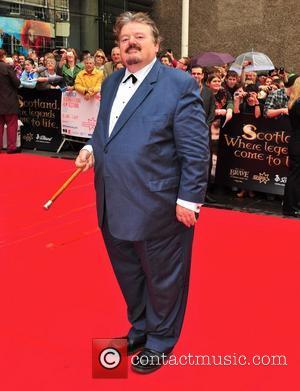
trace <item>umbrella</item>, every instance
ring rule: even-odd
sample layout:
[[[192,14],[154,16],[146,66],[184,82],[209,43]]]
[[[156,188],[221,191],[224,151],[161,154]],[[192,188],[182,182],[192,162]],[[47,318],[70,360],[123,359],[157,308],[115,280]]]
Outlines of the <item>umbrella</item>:
[[[227,53],[211,52],[202,52],[204,53],[200,53],[192,58],[191,64],[192,66],[196,66],[197,65],[202,67],[209,66],[216,66],[221,65],[232,62],[236,59],[234,57]]]
[[[256,71],[262,71],[273,70],[274,66],[272,62],[268,56],[263,53],[251,51],[251,52],[244,53],[238,56],[232,65],[231,64],[230,70],[236,71],[239,74],[241,74],[244,61],[248,61],[252,63],[250,64],[245,67],[245,71],[247,72]]]

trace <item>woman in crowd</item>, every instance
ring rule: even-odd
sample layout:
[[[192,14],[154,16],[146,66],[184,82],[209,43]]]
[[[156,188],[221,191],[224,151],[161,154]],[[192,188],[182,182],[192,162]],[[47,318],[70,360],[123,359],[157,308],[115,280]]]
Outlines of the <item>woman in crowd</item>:
[[[46,70],[42,71],[39,76],[37,80],[38,82],[36,86],[37,90],[41,90],[58,89],[64,85],[63,77],[59,75],[57,75],[56,70],[56,63],[55,59],[49,57],[46,61]]]
[[[233,111],[233,104],[231,96],[229,92],[221,86],[222,82],[221,77],[215,74],[208,75],[208,77],[206,82],[207,86],[211,89],[215,97],[216,102],[215,118],[221,120],[221,127],[225,120],[227,122],[232,119]]]
[[[283,214],[289,216],[300,217],[300,76],[295,74],[295,75],[290,76],[286,85],[287,93],[290,98],[288,104],[289,116],[291,123],[292,130],[288,148],[289,158],[289,169],[287,181],[285,189],[283,204]]]
[[[63,78],[68,90],[73,90],[74,88],[75,80],[78,74],[83,68],[83,64],[78,62],[78,57],[76,52],[75,49],[71,48],[67,48],[67,50],[63,49],[62,50],[62,55],[60,60],[58,64],[58,72]]]
[[[234,94],[234,113],[237,114],[239,113],[244,114],[252,114],[257,118],[261,117],[261,111],[260,104],[258,98],[258,90],[255,84],[249,84],[244,90],[241,86]],[[241,190],[236,193],[237,198],[243,198],[247,196],[247,195],[251,198],[255,197],[255,192],[251,191]]]
[[[22,73],[20,80],[21,84],[20,87],[28,88],[32,89],[36,87],[38,77],[38,73],[33,70],[35,66],[34,62],[31,58],[27,58],[25,62],[25,69]]]
[[[261,117],[261,111],[260,104],[258,98],[258,88],[254,85],[250,85],[245,88],[245,92],[242,87],[237,90],[234,94],[234,114],[240,113],[245,114],[253,114],[257,118]]]
[[[95,67],[100,70],[103,70],[104,66],[104,65],[106,62],[107,61],[106,58],[104,51],[102,49],[98,49],[95,53],[94,55]]]

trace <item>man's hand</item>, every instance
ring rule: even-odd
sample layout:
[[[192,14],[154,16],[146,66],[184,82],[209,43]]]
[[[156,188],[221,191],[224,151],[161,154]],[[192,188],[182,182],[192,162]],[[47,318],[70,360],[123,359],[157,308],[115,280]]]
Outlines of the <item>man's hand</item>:
[[[82,149],[77,157],[75,161],[75,164],[77,168],[83,168],[83,173],[94,166],[94,156],[92,152],[91,154],[88,150]]]
[[[185,208],[180,205],[177,204],[176,207],[176,216],[178,221],[182,223],[186,226],[189,227],[194,226],[194,225],[196,221],[195,212],[189,209]]]

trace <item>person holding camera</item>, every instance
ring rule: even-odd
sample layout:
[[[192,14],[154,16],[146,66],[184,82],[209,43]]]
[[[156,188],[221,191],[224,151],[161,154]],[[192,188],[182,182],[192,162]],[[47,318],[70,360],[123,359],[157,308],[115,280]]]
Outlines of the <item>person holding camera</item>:
[[[71,48],[70,48],[60,50],[61,58],[58,64],[58,73],[62,76],[67,87],[69,91],[74,89],[75,80],[79,72],[83,70],[84,67],[83,64],[78,62],[78,57],[75,49]]]
[[[245,91],[241,86],[234,94],[234,113],[236,114],[240,113],[245,114],[253,114],[258,119],[261,115],[261,110],[258,98],[258,91],[255,85],[250,85],[245,88]]]

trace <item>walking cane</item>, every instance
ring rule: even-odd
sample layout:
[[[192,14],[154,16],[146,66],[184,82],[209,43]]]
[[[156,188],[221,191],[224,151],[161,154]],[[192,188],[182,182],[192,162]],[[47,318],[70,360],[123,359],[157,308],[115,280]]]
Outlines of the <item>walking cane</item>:
[[[82,168],[77,168],[73,173],[64,183],[44,205],[43,204],[44,209],[48,210],[56,199],[60,196],[71,183],[81,172],[82,170]]]

